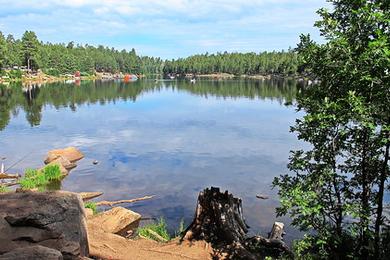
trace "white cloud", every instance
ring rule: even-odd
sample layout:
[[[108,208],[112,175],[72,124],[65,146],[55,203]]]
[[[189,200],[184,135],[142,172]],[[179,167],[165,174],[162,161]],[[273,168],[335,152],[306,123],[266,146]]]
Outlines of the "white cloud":
[[[229,50],[256,51],[286,48],[294,46],[300,33],[313,33],[317,31],[311,27],[317,18],[315,11],[322,6],[327,6],[325,0],[313,0],[309,1],[293,0],[208,0],[168,0],[164,1],[150,0],[137,1],[131,0],[59,0],[33,1],[12,1],[0,0],[0,29],[6,33],[12,33],[19,37],[26,29],[36,31],[39,37],[45,41],[66,42],[73,40],[80,43],[101,44],[117,47],[135,46],[142,54],[170,57],[184,56],[197,52],[211,52]]]

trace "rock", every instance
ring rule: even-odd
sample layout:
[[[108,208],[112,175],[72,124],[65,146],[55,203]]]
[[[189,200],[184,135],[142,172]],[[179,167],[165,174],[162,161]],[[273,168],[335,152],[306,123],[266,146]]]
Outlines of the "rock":
[[[52,160],[52,162],[50,163],[52,163],[56,162],[61,164],[64,168],[68,170],[68,171],[76,167],[77,165],[74,163],[69,161],[66,157],[62,156],[58,156],[56,159]]]
[[[67,147],[69,148],[53,150],[49,151],[47,157],[44,162],[47,164],[55,160],[61,156],[65,158],[71,162],[75,162],[83,158],[84,158],[84,156],[77,148],[73,147]]]
[[[94,226],[95,228],[99,228],[106,232],[115,234],[126,237],[132,231],[136,230],[139,224],[140,218],[141,220],[141,215],[137,213],[122,207],[115,207],[110,210],[100,213],[88,219],[88,227]]]
[[[51,260],[62,260],[63,258],[62,253],[57,250],[50,248],[42,246],[36,245],[38,246],[31,246],[18,248],[0,256],[0,260],[16,260],[14,259],[23,260],[36,260],[40,259]]]
[[[23,247],[40,245],[58,250],[62,253],[64,259],[77,259],[84,256],[88,256],[88,243],[85,214],[83,203],[80,197],[74,193],[57,191],[55,192],[38,192],[6,193],[0,195],[0,254],[6,253],[18,248]]]
[[[89,208],[85,208],[85,214],[87,218],[89,218],[93,216],[94,215],[93,210]]]

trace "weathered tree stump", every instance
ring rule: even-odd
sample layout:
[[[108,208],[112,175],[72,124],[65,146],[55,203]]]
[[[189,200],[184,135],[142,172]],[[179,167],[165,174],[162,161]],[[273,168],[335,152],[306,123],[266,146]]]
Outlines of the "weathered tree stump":
[[[260,236],[251,237],[247,238],[248,227],[244,220],[242,208],[242,201],[226,191],[222,193],[219,188],[211,187],[210,189],[206,189],[199,194],[195,215],[192,222],[183,233],[182,240],[204,240],[210,243],[219,256],[223,256],[226,259],[258,259],[268,255],[277,256],[290,251],[282,240],[283,230],[283,223],[275,222],[268,239]]]

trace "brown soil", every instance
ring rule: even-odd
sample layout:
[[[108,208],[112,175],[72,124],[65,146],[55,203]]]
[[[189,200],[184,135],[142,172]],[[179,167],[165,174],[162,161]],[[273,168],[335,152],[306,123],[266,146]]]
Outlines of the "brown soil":
[[[127,239],[121,236],[105,232],[100,228],[89,222],[88,225],[88,235],[90,256],[100,259],[143,260],[158,260],[167,259],[171,260],[188,259],[212,259],[213,250],[206,242],[200,241],[192,243],[184,242],[180,244],[178,240],[174,240],[168,243],[159,243],[151,240],[143,239]]]

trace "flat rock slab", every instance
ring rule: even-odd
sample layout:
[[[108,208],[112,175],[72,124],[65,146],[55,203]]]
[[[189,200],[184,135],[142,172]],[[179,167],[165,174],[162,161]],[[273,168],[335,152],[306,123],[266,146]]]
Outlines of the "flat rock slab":
[[[63,255],[57,250],[50,248],[37,245],[39,246],[31,246],[18,248],[0,256],[0,260],[36,260],[40,259],[51,260],[61,260],[63,259]]]
[[[66,159],[73,163],[83,158],[84,158],[83,152],[82,154],[77,148],[73,147],[67,147],[69,148],[62,149],[58,149],[49,151],[47,157],[44,162],[47,164],[57,159],[61,156]]]
[[[138,227],[140,219],[141,219],[141,215],[137,213],[122,207],[115,207],[111,209],[93,216],[93,217],[88,218],[88,225],[89,227],[93,226],[101,229],[105,232],[119,235],[125,237],[129,235],[127,231],[134,231]]]
[[[32,192],[10,193],[0,194],[0,255],[21,247],[41,245],[47,247],[60,251],[64,259],[78,259],[81,257],[88,256],[88,244],[86,222],[83,203],[79,195],[68,192],[57,191],[55,192]]]
[[[62,165],[65,169],[69,171],[70,170],[76,167],[77,165],[74,163],[70,161],[70,160],[63,156],[59,156],[59,157],[51,162],[52,163],[58,163]]]

